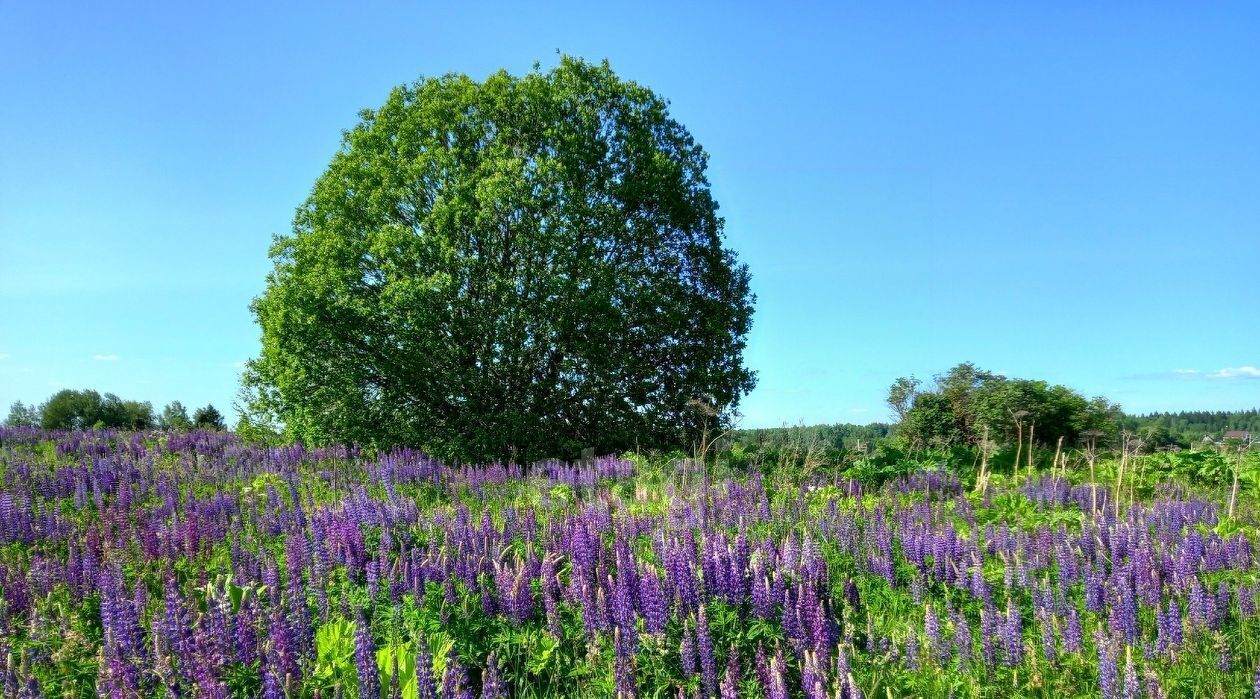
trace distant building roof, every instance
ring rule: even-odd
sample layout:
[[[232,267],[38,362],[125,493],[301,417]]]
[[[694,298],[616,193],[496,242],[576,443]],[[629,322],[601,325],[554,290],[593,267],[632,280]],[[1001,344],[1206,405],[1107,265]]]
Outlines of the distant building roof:
[[[1235,439],[1248,440],[1251,436],[1248,431],[1240,430],[1232,430],[1230,431],[1226,431],[1223,435],[1223,439],[1227,440],[1230,439]]]

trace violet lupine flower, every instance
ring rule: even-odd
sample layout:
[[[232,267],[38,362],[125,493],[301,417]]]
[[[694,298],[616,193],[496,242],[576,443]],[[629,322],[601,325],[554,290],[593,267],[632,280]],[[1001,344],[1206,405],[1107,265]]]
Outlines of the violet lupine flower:
[[[262,699],[284,699],[283,681],[279,674],[281,671],[279,663],[274,660],[275,652],[268,652],[265,657],[265,664],[262,670],[263,674],[262,689]]]
[[[647,632],[653,634],[662,634],[669,616],[668,602],[663,591],[660,578],[654,570],[646,569],[639,572],[639,601]]]
[[[736,647],[732,644],[728,656],[728,660],[724,676],[719,687],[719,695],[720,699],[738,699],[738,686],[740,674],[740,669]]]
[[[1183,640],[1183,623],[1180,610],[1175,601],[1170,598],[1165,612],[1156,607],[1157,634],[1156,643],[1156,652],[1162,655],[1175,656]]]
[[[492,652],[487,659],[486,665],[482,675],[482,680],[481,699],[506,699],[507,695],[499,676],[498,664],[495,656]]]
[[[681,641],[680,642],[680,660],[682,673],[685,679],[689,679],[697,674],[698,670],[698,661],[696,653],[695,642],[692,634],[689,620],[684,622],[684,627]]]
[[[375,644],[364,617],[360,612],[354,635],[355,658],[358,681],[359,696],[364,699],[380,697],[381,689]]]
[[[949,658],[949,647],[943,643],[941,636],[940,620],[934,608],[930,605],[925,609],[924,620],[924,632],[929,656],[942,665],[947,663]]]
[[[1098,650],[1099,682],[1100,689],[1103,699],[1117,699],[1117,692],[1118,672],[1116,664],[1116,659],[1109,640],[1100,633],[1096,639]]]
[[[982,649],[982,653],[986,666],[992,667],[996,662],[996,644],[1000,634],[996,611],[987,606],[981,609],[981,626],[980,633]]]
[[[427,645],[422,637],[415,640],[417,651],[415,662],[415,669],[417,693],[417,699],[437,699],[438,690],[433,673],[433,660],[427,649]]]
[[[1064,649],[1069,653],[1076,654],[1080,653],[1083,647],[1083,633],[1079,614],[1075,606],[1071,606],[1068,610],[1067,619],[1063,633],[1063,641]]]
[[[614,677],[615,683],[614,696],[618,699],[635,699],[637,695],[635,676],[635,650],[632,641],[619,625],[614,630]]]
[[[1041,614],[1041,628],[1043,655],[1046,661],[1052,665],[1054,664],[1057,658],[1057,650],[1054,629],[1054,618],[1048,611],[1044,610]]]
[[[253,596],[247,596],[242,601],[233,624],[235,633],[235,659],[246,666],[251,665],[258,657],[258,628],[260,621],[257,605]]]
[[[826,699],[826,677],[825,670],[820,666],[817,654],[811,651],[806,651],[801,673],[801,679],[802,689],[806,699]]]
[[[772,605],[770,599],[770,586],[769,582],[765,576],[761,574],[755,574],[753,582],[751,594],[753,615],[758,618],[764,620],[770,620],[772,613]]]
[[[1126,659],[1124,671],[1123,699],[1140,699],[1141,690],[1137,676],[1132,655],[1131,649],[1126,649]]]
[[[473,699],[471,691],[468,687],[467,672],[455,655],[451,652],[447,659],[447,666],[443,678],[441,695],[442,699]]]
[[[38,681],[34,676],[29,676],[23,686],[16,699],[43,699],[43,694]]]
[[[952,645],[960,660],[964,662],[970,660],[974,647],[974,643],[970,626],[965,615],[955,609],[950,614],[953,628],[952,635]]]
[[[1008,597],[1006,614],[1001,629],[1005,659],[1007,666],[1016,667],[1023,661],[1023,645],[1021,612],[1018,606],[1014,603],[1013,598]]]
[[[759,643],[754,655],[754,669],[758,680],[764,690],[768,691],[771,679],[771,667],[763,644]],[[1257,672],[1260,677],[1260,666],[1258,666]]]
[[[717,670],[713,644],[705,605],[700,605],[698,610],[696,628],[697,647],[699,659],[704,696],[711,697],[717,692]]]
[[[787,673],[787,666],[781,646],[776,652],[775,656],[770,660],[765,695],[765,699],[789,699],[785,678]]]

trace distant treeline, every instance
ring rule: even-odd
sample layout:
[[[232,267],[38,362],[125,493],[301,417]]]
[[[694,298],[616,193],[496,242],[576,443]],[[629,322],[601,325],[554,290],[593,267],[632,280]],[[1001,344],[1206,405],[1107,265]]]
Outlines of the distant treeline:
[[[1122,415],[1118,421],[1118,429],[1135,435],[1141,439],[1143,448],[1150,451],[1173,446],[1188,448],[1205,441],[1217,442],[1227,432],[1237,430],[1249,432],[1254,440],[1260,438],[1260,411],[1254,409],[1242,411],[1188,411],[1173,413],[1155,413],[1147,415]],[[896,437],[898,425],[886,423],[854,424],[839,423],[835,424],[803,425],[737,430],[728,438],[731,445],[750,452],[777,453],[788,448],[803,450],[813,447],[829,454],[848,451],[867,451],[884,440]]]
[[[901,453],[923,450],[1021,449],[1028,444],[1053,449],[1060,445],[1070,448],[1089,442],[1105,447],[1120,444],[1122,434],[1133,435],[1129,443],[1147,452],[1177,447],[1186,448],[1206,442],[1216,444],[1231,430],[1260,436],[1260,411],[1189,411],[1143,415],[1125,415],[1120,406],[1103,397],[1088,398],[1067,387],[1038,380],[1011,378],[963,362],[926,383],[914,377],[900,377],[890,386],[886,402],[899,419],[897,423],[813,425],[735,431],[728,440],[737,454],[772,460],[807,461],[815,458],[836,463],[854,451],[869,452],[876,447]]]
[[[181,402],[174,401],[165,406],[160,414],[156,414],[151,403],[147,401],[124,400],[112,393],[100,393],[91,389],[78,390],[64,389],[56,393],[43,403],[29,406],[19,401],[12,405],[4,424],[14,427],[39,427],[52,430],[101,429],[145,430],[155,428],[176,431],[199,429],[223,431],[227,428],[222,414],[211,404],[195,410],[191,417]]]
[[[1253,438],[1260,437],[1260,410],[1254,409],[1240,411],[1189,411],[1154,413],[1143,415],[1125,415],[1120,422],[1122,428],[1136,434],[1147,444],[1158,447],[1178,446],[1186,448],[1207,438],[1218,440],[1228,431],[1242,431],[1250,433]]]
[[[813,446],[820,449],[840,451],[862,450],[891,435],[894,426],[883,423],[873,423],[868,425],[842,424],[788,426],[776,428],[743,429],[733,432],[730,441],[746,450],[776,451],[789,446]]]

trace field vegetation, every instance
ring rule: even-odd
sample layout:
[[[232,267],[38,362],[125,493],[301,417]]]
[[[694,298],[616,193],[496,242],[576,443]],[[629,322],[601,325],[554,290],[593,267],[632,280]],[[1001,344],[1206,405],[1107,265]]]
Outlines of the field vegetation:
[[[0,625],[4,696],[425,697],[1052,697],[1251,697],[1260,654],[1256,544],[1260,463],[1257,452],[1234,448],[1144,453],[1131,441],[1059,450],[1012,446],[915,448],[906,438],[884,438],[835,460],[786,441],[773,451],[716,443],[708,455],[628,454],[571,464],[449,466],[416,451],[258,446],[215,432],[48,432],[33,428],[4,428],[0,433]]]

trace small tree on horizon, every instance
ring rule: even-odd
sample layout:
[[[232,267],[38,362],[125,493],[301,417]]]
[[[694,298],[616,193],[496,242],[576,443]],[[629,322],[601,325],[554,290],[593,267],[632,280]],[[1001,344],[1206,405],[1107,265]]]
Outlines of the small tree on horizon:
[[[205,406],[196,410],[193,415],[192,422],[194,428],[199,429],[217,431],[226,431],[226,425],[225,420],[222,415],[211,403]]]

